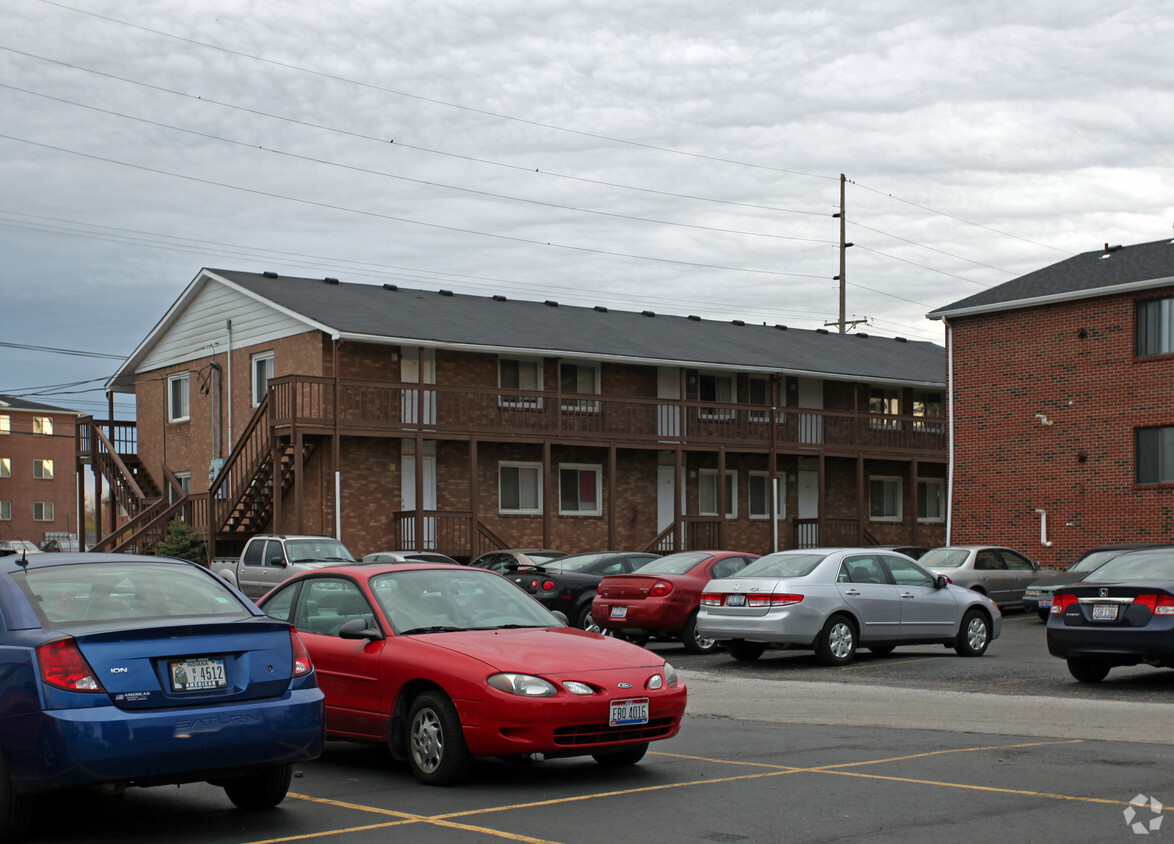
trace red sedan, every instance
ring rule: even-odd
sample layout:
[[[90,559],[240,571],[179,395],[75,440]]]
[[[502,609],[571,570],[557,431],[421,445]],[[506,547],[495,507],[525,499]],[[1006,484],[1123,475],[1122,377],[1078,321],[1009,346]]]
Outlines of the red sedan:
[[[697,654],[710,653],[718,647],[715,641],[697,635],[696,624],[702,590],[710,580],[731,577],[760,555],[735,552],[713,551],[690,551],[670,555],[651,562],[632,574],[606,576],[601,581],[591,607],[592,620],[601,628],[617,630],[635,641],[646,640],[651,634],[680,639],[687,650]]]
[[[259,605],[268,615],[292,622],[310,652],[326,702],[327,738],[388,744],[394,757],[408,760],[415,776],[424,783],[440,785],[458,782],[470,775],[474,757],[542,754],[545,758],[590,755],[603,765],[633,765],[643,757],[651,740],[666,739],[678,733],[686,702],[686,686],[669,663],[640,647],[566,626],[536,600],[499,575],[485,569],[421,563],[332,567],[294,576],[262,599]]]

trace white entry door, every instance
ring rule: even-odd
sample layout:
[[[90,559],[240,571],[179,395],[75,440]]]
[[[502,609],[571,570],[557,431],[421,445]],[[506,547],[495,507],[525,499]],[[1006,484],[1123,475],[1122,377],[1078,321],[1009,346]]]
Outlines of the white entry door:
[[[437,506],[437,488],[435,442],[425,442],[425,453],[419,462],[414,451],[414,442],[410,440],[403,441],[401,495],[403,511],[413,513],[416,509],[416,469],[418,462],[422,465],[424,499],[422,509],[426,511],[435,511]],[[436,516],[425,517],[423,543],[417,543],[415,534],[416,522],[414,516],[407,516],[402,519],[401,530],[404,541],[404,550],[430,550],[436,548]]]
[[[658,465],[658,493],[657,497],[658,515],[657,530],[658,534],[673,524],[675,516],[674,497],[677,486],[675,476],[675,467],[671,465]],[[663,548],[654,549],[660,554],[669,549],[682,550],[666,544]],[[681,511],[684,512],[683,497]]]

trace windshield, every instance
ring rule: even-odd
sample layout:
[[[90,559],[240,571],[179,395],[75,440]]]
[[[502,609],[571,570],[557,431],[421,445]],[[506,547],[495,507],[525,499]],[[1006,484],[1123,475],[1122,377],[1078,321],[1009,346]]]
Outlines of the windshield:
[[[203,617],[240,618],[251,617],[243,605],[221,580],[189,565],[161,562],[119,561],[57,566],[16,571],[11,574],[25,595],[43,627],[49,628],[65,624],[146,619],[164,619],[199,616]]]
[[[287,555],[290,563],[322,561],[339,561],[353,563],[358,561],[340,541],[329,539],[306,539],[304,540],[288,540],[285,545]]]
[[[778,578],[802,577],[809,574],[826,558],[826,554],[792,553],[772,554],[755,561],[736,573],[735,577],[740,578],[753,577]]]
[[[399,636],[476,629],[494,629],[518,627],[553,627],[564,626],[547,609],[512,583],[492,572],[482,569],[463,567],[457,571],[451,568],[390,572],[373,577],[370,582],[373,593]]]
[[[540,565],[555,560],[560,560],[566,557],[565,552],[549,551],[522,551],[533,563]]]
[[[934,568],[954,568],[962,566],[969,556],[969,551],[965,549],[949,548],[936,548],[929,551],[919,558],[919,562],[924,566]]]
[[[712,555],[702,552],[682,552],[654,560],[639,569],[639,574],[685,574],[703,561],[709,559]]]
[[[1123,554],[1105,563],[1100,567],[1083,578],[1082,582],[1104,582],[1135,579],[1174,579],[1174,549],[1158,552],[1138,552]]]

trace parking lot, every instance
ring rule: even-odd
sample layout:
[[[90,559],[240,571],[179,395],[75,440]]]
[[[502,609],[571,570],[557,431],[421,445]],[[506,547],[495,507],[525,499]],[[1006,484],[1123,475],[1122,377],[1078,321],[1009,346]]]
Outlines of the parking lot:
[[[1036,841],[1136,840],[1127,818],[1160,835],[1165,813],[1128,805],[1138,795],[1174,804],[1174,782],[1167,741],[1174,725],[1174,671],[1117,668],[1100,687],[1078,685],[1045,649],[1043,625],[1032,615],[1012,614],[986,657],[966,660],[943,648],[906,648],[880,659],[864,653],[844,668],[820,668],[806,652],[769,652],[755,664],[740,664],[721,654],[697,657],[666,641],[650,645],[681,668],[691,688],[690,710],[680,736],[654,745],[642,763],[630,769],[605,769],[586,758],[530,763],[483,760],[468,785],[447,789],[424,787],[380,748],[330,742],[322,759],[303,766],[285,803],[275,811],[251,815],[234,810],[219,789],[204,785],[129,791],[123,796],[87,794],[47,802],[33,840],[40,842],[153,842],[165,837],[175,844],[300,841],[541,842],[655,841],[952,841],[1017,836]]]

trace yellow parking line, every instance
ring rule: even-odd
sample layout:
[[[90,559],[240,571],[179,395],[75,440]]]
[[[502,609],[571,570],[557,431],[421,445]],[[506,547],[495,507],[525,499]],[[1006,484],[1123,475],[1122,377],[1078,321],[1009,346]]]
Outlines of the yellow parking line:
[[[840,668],[839,671],[849,671],[859,669],[874,667],[884,667],[916,663],[922,663],[928,660],[937,660],[947,658],[943,656],[931,656],[927,655],[914,659],[907,659],[898,661],[885,659],[879,659],[875,661],[861,662],[855,661],[851,664]]]

